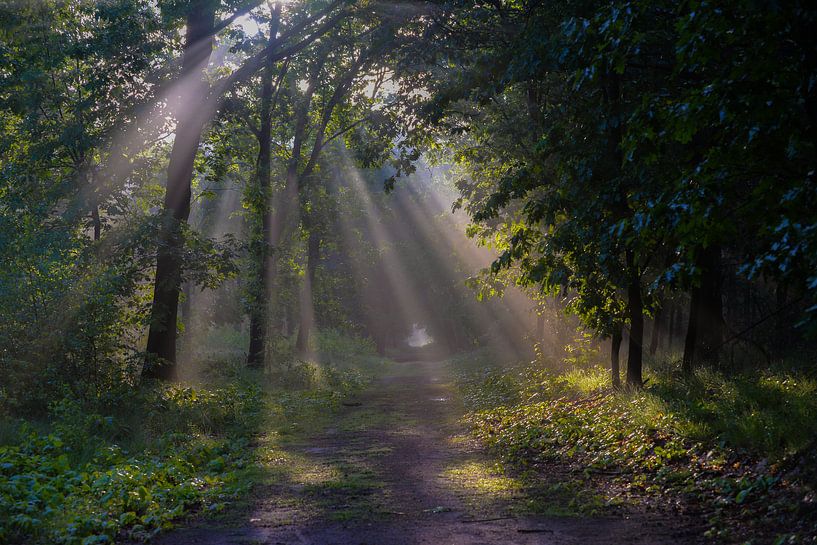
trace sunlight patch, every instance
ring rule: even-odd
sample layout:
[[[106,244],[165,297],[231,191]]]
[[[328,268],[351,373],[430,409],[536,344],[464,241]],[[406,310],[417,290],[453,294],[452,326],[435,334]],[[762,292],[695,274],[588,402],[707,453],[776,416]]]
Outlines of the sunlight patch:
[[[410,336],[406,338],[406,343],[413,348],[417,348],[426,346],[434,342],[434,339],[427,333],[427,329],[425,326],[421,327],[418,323],[412,323],[412,332]]]
[[[499,468],[492,464],[481,461],[468,461],[450,468],[443,472],[442,476],[457,485],[458,488],[477,493],[489,495],[493,497],[510,498],[523,487],[519,480],[505,476]]]

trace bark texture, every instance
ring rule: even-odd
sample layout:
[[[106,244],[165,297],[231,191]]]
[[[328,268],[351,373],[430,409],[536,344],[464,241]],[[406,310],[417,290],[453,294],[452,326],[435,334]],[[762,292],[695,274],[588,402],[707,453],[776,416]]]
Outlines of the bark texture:
[[[213,49],[215,16],[214,3],[203,0],[192,4],[187,17],[186,38],[182,62],[182,75],[179,87],[185,91],[184,96],[176,97],[181,108],[168,167],[163,219],[160,229],[154,292],[147,346],[148,361],[143,374],[147,377],[170,380],[176,377],[176,351],[178,307],[182,276],[181,250],[183,245],[181,226],[188,220],[190,211],[191,185],[195,157],[203,129],[208,117],[205,108],[196,109],[190,105],[205,104],[209,90],[203,71],[206,67]]]

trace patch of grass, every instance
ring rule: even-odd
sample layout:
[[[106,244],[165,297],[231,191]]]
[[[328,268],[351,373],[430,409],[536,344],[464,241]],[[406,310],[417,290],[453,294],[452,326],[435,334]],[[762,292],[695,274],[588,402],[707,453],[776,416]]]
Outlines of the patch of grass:
[[[802,450],[817,436],[817,377],[796,370],[771,368],[754,373],[744,373],[728,376],[720,372],[708,369],[698,369],[693,377],[684,379],[670,373],[652,373],[653,381],[646,394],[654,398],[653,408],[677,415],[679,432],[691,439],[704,441],[715,439],[729,446],[748,449],[773,460],[778,460]]]
[[[518,495],[522,486],[520,481],[507,475],[498,464],[493,464],[480,460],[467,460],[446,469],[440,477],[447,482],[447,487],[457,491],[466,505],[476,511],[486,511],[505,506]]]
[[[513,508],[513,511],[523,514],[535,513],[540,515],[566,517],[581,516],[598,516],[606,506],[611,504],[607,502],[584,481],[579,479],[564,479],[549,484],[531,485],[533,479],[529,479],[529,485],[526,489],[524,501]]]

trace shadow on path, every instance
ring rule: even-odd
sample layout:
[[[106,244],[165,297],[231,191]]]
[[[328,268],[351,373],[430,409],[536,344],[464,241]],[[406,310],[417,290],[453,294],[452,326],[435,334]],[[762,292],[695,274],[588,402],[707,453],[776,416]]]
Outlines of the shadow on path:
[[[466,544],[481,545],[518,544],[608,544],[679,545],[697,543],[699,531],[664,516],[617,510],[616,516],[576,517],[533,515],[527,505],[554,502],[544,512],[558,512],[563,497],[532,496],[519,482],[495,469],[490,458],[468,439],[458,422],[463,411],[455,399],[444,364],[433,362],[407,362],[395,364],[356,400],[349,401],[330,427],[307,439],[291,443],[264,462],[272,469],[268,481],[256,492],[257,502],[233,527],[219,527],[202,520],[198,526],[170,533],[156,540],[161,545],[269,544],[352,545]]]

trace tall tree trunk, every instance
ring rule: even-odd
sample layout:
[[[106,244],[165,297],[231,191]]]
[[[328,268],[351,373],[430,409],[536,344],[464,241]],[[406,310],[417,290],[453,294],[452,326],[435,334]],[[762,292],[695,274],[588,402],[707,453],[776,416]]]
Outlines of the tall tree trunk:
[[[178,120],[168,167],[163,217],[160,229],[154,292],[147,347],[149,360],[143,373],[146,377],[167,380],[173,379],[176,373],[176,348],[178,305],[182,274],[181,251],[183,245],[181,226],[189,218],[192,180],[194,162],[202,132],[208,116],[205,112],[189,108],[191,104],[204,104],[209,88],[202,71],[206,68],[214,44],[215,4],[206,0],[201,0],[193,3],[188,12],[185,45],[182,61],[182,87],[189,89],[188,94],[179,98],[179,104],[185,112]]]
[[[611,338],[611,367],[612,383],[613,387],[617,389],[621,387],[620,368],[620,350],[622,343],[622,330],[621,326],[617,326]]]
[[[671,301],[667,301],[665,308],[666,308],[665,312],[669,318],[667,328],[666,336],[667,352],[671,354],[674,346],[674,342],[676,325],[676,305]]]
[[[630,331],[628,348],[627,379],[628,385],[639,387],[643,386],[642,370],[643,350],[643,305],[640,276],[635,263],[634,254],[628,250],[626,256],[628,271],[628,310],[630,322]]]
[[[296,346],[296,352],[301,355],[309,353],[309,343],[311,331],[314,325],[313,296],[312,291],[314,284],[317,266],[320,256],[320,237],[317,231],[314,228],[310,230],[308,241],[307,256],[307,273],[300,291],[300,322]]]
[[[266,227],[265,250],[267,252],[266,269],[264,277],[269,290],[273,284],[277,273],[278,263],[277,257],[279,246],[294,225],[296,225],[300,179],[309,175],[316,164],[311,160],[300,173],[299,166],[301,161],[302,151],[309,121],[309,109],[318,84],[319,75],[328,57],[328,50],[318,59],[303,96],[295,108],[295,127],[292,142],[292,153],[286,169],[285,185],[279,200],[275,216],[269,219]],[[316,135],[311,157],[315,158],[321,147],[322,133]],[[280,16],[280,3],[276,3],[275,12],[276,29]],[[294,328],[294,320],[288,319],[287,328]],[[268,305],[263,305],[264,316],[268,318]],[[264,364],[262,351],[260,365]]]
[[[649,354],[654,357],[660,344],[663,333],[663,323],[664,309],[660,306],[656,311],[654,319],[650,345],[649,348]]]
[[[775,287],[776,305],[775,312],[777,312],[774,323],[774,339],[771,345],[779,351],[783,351],[789,344],[791,335],[790,334],[791,329],[787,326],[791,323],[787,319],[787,313],[782,311],[786,306],[788,295],[788,286],[780,281]]]
[[[700,291],[692,288],[689,309],[689,316],[687,330],[684,345],[684,350],[682,364],[682,370],[685,375],[691,375],[694,368],[694,354],[697,341],[698,319],[700,303]]]
[[[91,217],[93,229],[93,241],[99,241],[101,237],[101,221],[99,208],[98,204],[94,203],[91,206]]]
[[[696,264],[701,272],[699,281],[691,290],[690,314],[682,368],[685,374],[691,374],[696,364],[717,363],[723,338],[723,307],[721,273],[721,249],[718,244],[697,251]]]
[[[183,361],[190,361],[189,353],[192,346],[191,338],[192,326],[193,290],[193,284],[190,282],[185,282],[182,287],[183,297],[180,307],[182,320],[184,325],[184,333],[180,342]]]
[[[699,343],[696,347],[696,360],[705,363],[717,363],[719,358],[719,352],[723,339],[723,323],[722,265],[721,246],[713,245],[702,252],[702,264],[703,272],[700,288],[702,297],[700,307],[698,334]]]
[[[272,265],[271,252],[273,244],[271,237],[271,132],[273,101],[273,83],[275,64],[272,58],[268,57],[262,75],[262,83],[260,105],[260,124],[257,135],[259,149],[256,166],[258,196],[256,221],[260,224],[261,232],[255,235],[250,252],[255,262],[255,287],[250,312],[250,338],[247,361],[248,366],[261,369],[265,364],[266,340],[269,324],[268,314],[271,291],[271,277]],[[274,9],[269,38],[270,45],[275,41],[279,25],[281,6],[279,2]]]

